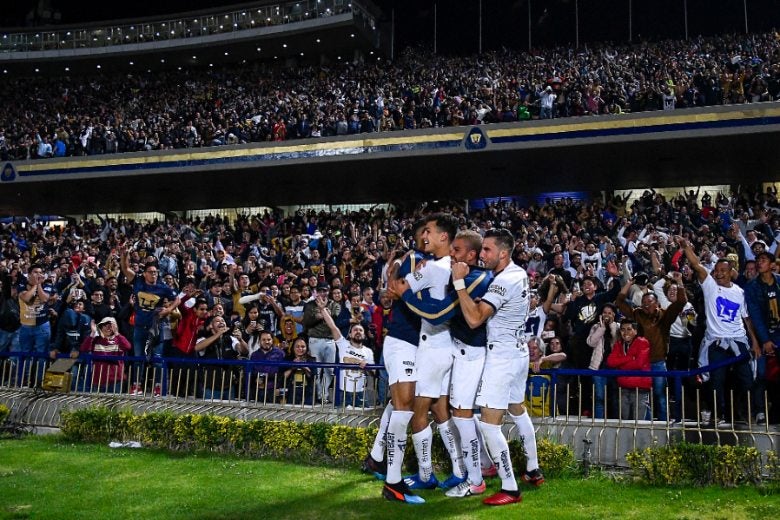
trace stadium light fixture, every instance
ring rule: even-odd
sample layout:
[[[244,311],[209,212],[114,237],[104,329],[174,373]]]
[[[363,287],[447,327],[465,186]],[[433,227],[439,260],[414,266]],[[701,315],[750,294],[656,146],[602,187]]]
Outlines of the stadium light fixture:
[[[163,58],[164,59],[160,59],[160,61],[161,63],[165,63],[165,59]]]
[[[135,64],[133,63],[135,62],[131,61],[130,60],[129,65],[133,66]]]
[[[319,39],[318,37],[316,40],[316,43],[320,43],[321,41],[320,37]]]
[[[64,71],[65,70],[67,72],[71,71],[70,70],[70,69],[69,67],[65,67]]]
[[[283,43],[282,46],[283,48],[287,48],[287,44],[285,43]]]
[[[101,69],[101,65],[99,64],[97,64],[96,67],[97,69]]]
[[[225,54],[223,55],[228,56],[229,54],[229,52],[227,51],[223,53]]]

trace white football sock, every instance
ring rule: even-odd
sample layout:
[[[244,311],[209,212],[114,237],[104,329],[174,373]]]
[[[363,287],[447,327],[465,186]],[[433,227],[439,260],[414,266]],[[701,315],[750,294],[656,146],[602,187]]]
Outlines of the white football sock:
[[[421,481],[425,483],[429,481],[433,472],[431,453],[433,434],[429,424],[425,429],[412,435],[412,438],[418,462],[418,473]]]
[[[515,416],[510,413],[510,417],[517,427],[518,434],[522,440],[527,459],[526,471],[530,472],[538,468],[539,466],[536,441],[534,428],[532,422],[527,412],[519,416]]]
[[[371,457],[376,461],[382,461],[384,458],[386,447],[386,435],[391,415],[394,410],[392,403],[388,403],[384,410],[380,421],[379,428],[370,453]]]
[[[517,491],[518,487],[515,479],[510,456],[508,443],[502,432],[500,425],[489,424],[482,422],[480,424],[485,442],[492,459],[497,466],[498,474],[502,482],[502,489],[508,491]]]
[[[480,462],[481,442],[480,444],[476,426],[472,418],[453,417],[452,421],[459,432],[461,449],[468,476],[470,483],[476,485],[482,482],[482,478]]]
[[[402,411],[394,410],[391,415],[388,426],[386,438],[387,456],[387,468],[386,483],[393,484],[400,482],[405,450],[407,443],[407,429],[413,415],[413,411]]]
[[[452,467],[452,473],[457,477],[461,478],[466,475],[466,469],[461,446],[461,441],[458,429],[451,419],[443,423],[437,423],[438,430],[451,459]]]

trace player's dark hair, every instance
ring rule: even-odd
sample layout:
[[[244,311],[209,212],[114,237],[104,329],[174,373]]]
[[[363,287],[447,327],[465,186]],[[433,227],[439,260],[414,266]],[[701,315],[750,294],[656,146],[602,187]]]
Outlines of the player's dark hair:
[[[493,228],[495,229],[490,229],[485,232],[484,238],[493,238],[499,248],[510,252],[514,250],[515,244],[514,238],[511,232],[504,228]]]
[[[433,213],[425,218],[425,223],[435,223],[436,227],[441,231],[447,233],[449,241],[453,241],[458,230],[459,224],[458,219],[452,215],[447,213]]]

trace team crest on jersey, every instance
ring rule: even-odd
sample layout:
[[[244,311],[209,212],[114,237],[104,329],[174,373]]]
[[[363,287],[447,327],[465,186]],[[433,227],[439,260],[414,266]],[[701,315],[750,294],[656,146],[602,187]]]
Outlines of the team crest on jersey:
[[[417,281],[421,280],[423,277],[422,273],[418,271],[415,271],[413,274],[414,279]]]
[[[138,305],[142,310],[151,311],[155,309],[161,297],[155,294],[143,291],[138,291]]]

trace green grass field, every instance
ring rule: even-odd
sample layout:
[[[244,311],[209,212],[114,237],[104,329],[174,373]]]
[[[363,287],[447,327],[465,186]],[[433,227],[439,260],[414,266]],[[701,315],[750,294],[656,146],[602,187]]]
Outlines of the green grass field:
[[[380,496],[381,483],[357,471],[262,460],[250,460],[211,454],[180,455],[142,449],[112,449],[102,446],[69,443],[59,436],[0,439],[0,518],[61,519],[273,519],[432,518],[471,518],[601,519],[605,518],[634,519],[767,519],[780,517],[780,494],[776,488],[762,489],[747,487],[725,490],[718,488],[651,488],[598,476],[583,480],[575,478],[551,479],[540,489],[524,488],[524,503],[500,508],[484,507],[477,496],[460,500],[446,498],[441,491],[422,492],[428,503],[415,506],[387,502]],[[488,493],[497,490],[501,483],[496,478],[488,483]]]

